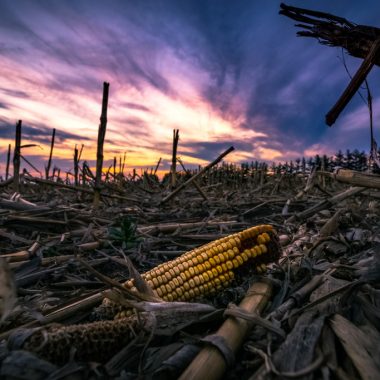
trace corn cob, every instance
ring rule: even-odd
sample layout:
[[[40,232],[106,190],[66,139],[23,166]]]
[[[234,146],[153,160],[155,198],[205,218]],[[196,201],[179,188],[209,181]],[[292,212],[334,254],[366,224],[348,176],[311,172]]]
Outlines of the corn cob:
[[[163,263],[142,275],[142,277],[153,290],[154,294],[166,301],[190,301],[202,296],[209,296],[228,286],[235,278],[237,273],[244,268],[254,268],[258,274],[266,271],[266,264],[274,261],[280,257],[280,250],[277,235],[271,225],[259,225],[211,242],[186,253],[171,261]],[[130,310],[122,310],[116,313],[115,319],[122,318],[130,315]],[[123,286],[131,290],[136,290],[133,279],[124,282]],[[112,306],[112,302],[105,298],[104,306]]]

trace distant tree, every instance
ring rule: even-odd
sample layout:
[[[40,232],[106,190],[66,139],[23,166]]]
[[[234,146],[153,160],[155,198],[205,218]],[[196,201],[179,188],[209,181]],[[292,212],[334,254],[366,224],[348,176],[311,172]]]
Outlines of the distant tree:
[[[314,165],[315,165],[317,170],[320,170],[321,168],[322,161],[320,156],[317,153],[314,159]]]
[[[343,167],[344,165],[344,155],[342,151],[340,150],[335,154],[334,165],[334,166]]]
[[[313,158],[310,157],[307,161],[306,166],[308,170],[311,170],[314,166],[314,162]]]
[[[353,160],[353,157],[351,152],[349,148],[348,150],[347,148],[346,153],[343,163],[344,161],[343,167],[347,169],[351,169],[352,164]]]
[[[306,162],[305,157],[302,157],[301,166],[302,172],[305,173],[306,171]]]
[[[301,159],[299,158],[298,157],[295,161],[295,171],[298,173],[300,170],[300,165]]]

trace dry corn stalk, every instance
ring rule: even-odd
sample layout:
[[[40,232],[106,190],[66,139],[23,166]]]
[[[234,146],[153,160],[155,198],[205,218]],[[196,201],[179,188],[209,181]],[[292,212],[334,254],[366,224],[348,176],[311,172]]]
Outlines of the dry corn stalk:
[[[199,297],[212,295],[231,284],[240,272],[250,268],[259,273],[265,272],[267,264],[278,259],[281,251],[277,234],[271,225],[259,225],[211,242],[186,253],[171,261],[163,263],[142,275],[142,277],[153,290],[154,294],[166,301],[192,301]],[[105,314],[115,315],[115,319],[122,318],[131,314],[131,310],[122,310],[106,297],[101,308]],[[125,282],[123,286],[131,290],[137,290],[132,279]]]

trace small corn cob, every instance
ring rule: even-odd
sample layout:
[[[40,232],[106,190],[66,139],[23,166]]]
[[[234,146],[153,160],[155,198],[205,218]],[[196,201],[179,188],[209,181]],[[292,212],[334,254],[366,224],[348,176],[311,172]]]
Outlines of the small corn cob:
[[[258,273],[265,272],[267,264],[279,258],[281,252],[276,233],[271,225],[259,225],[211,242],[186,253],[171,261],[163,263],[142,275],[142,277],[153,290],[156,295],[166,301],[191,301],[200,296],[207,296],[219,291],[228,286],[235,278],[237,273],[244,268],[253,268]],[[122,318],[130,315],[130,310],[122,310],[116,314],[115,319]],[[136,290],[133,279],[124,282],[123,286],[131,290]],[[111,301],[105,299],[103,306],[112,305]]]

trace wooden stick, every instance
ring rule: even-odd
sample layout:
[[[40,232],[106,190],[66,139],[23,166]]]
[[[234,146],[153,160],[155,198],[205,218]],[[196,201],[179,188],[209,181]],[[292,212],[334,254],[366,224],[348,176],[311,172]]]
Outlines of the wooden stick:
[[[162,204],[166,202],[172,198],[176,195],[182,190],[199,177],[201,176],[205,173],[211,168],[217,164],[227,155],[235,149],[232,145],[230,148],[229,148],[204,168],[194,175],[184,183],[181,185],[161,201]]]
[[[54,149],[55,137],[56,130],[57,129],[53,128],[52,135],[50,151],[48,163],[46,167],[45,168],[45,178],[48,179],[49,179],[49,173],[51,165],[53,150]]]
[[[77,148],[77,145],[75,145],[74,152],[74,182],[75,186],[79,186],[79,161],[78,156],[79,158],[79,152]]]
[[[380,53],[380,38],[373,43],[371,48],[368,54],[364,60],[347,87],[336,103],[332,108],[326,115],[326,125],[332,126],[335,122],[340,114],[349,102],[353,96],[358,90],[365,79],[373,67],[377,58]]]
[[[202,197],[203,197],[207,202],[208,198],[196,180],[195,181],[194,179],[193,184]],[[186,169],[181,159],[179,158],[177,158],[178,161],[182,167],[185,172],[185,173],[190,174],[190,171]]]
[[[14,171],[13,178],[13,188],[15,192],[19,192],[20,188],[20,167],[21,145],[21,138],[22,120],[19,120],[16,125],[15,142],[14,154],[13,161],[13,167]]]
[[[8,180],[9,176],[10,157],[11,153],[11,144],[9,144],[8,147],[7,157],[6,168],[5,180]]]
[[[339,203],[347,198],[360,193],[366,189],[363,187],[352,187],[337,194],[330,198],[326,199],[307,209],[301,212],[290,217],[287,221],[288,222],[303,221],[319,212],[332,206]]]
[[[171,174],[171,188],[174,189],[176,185],[176,165],[177,157],[176,159],[178,143],[179,139],[179,130],[174,129],[173,132],[173,144],[172,155]]]
[[[227,368],[225,359],[221,352],[213,344],[202,349],[189,366],[182,374],[179,379],[182,380],[204,380],[202,379],[213,380],[220,379],[223,375]],[[224,341],[228,349],[234,353],[237,351],[244,341],[247,334],[253,325],[253,322],[236,318],[229,317],[220,328],[215,335],[220,341]],[[268,282],[257,282],[250,287],[245,297],[239,306],[249,313],[259,313],[263,310],[272,294],[272,285]]]
[[[99,206],[100,198],[100,191],[102,172],[103,158],[103,149],[106,130],[107,122],[107,113],[109,90],[109,83],[105,82],[103,84],[103,89],[102,110],[100,119],[100,123],[98,132],[97,151],[96,173],[95,182],[93,206],[96,208]]]
[[[156,175],[158,168],[161,162],[161,159],[163,158],[160,157],[154,170],[153,174]]]
[[[363,187],[380,189],[380,177],[379,175],[345,169],[339,169],[336,173],[324,172],[317,173],[322,175],[334,178],[338,181],[343,183],[347,183],[355,186],[359,186]]]
[[[206,221],[186,223],[165,223],[147,226],[142,226],[137,228],[138,233],[147,233],[151,235],[155,233],[171,233],[179,229],[185,229],[198,228],[204,226],[204,227],[209,226],[219,227],[224,226],[233,226],[238,225],[238,222],[234,220],[228,221]]]

